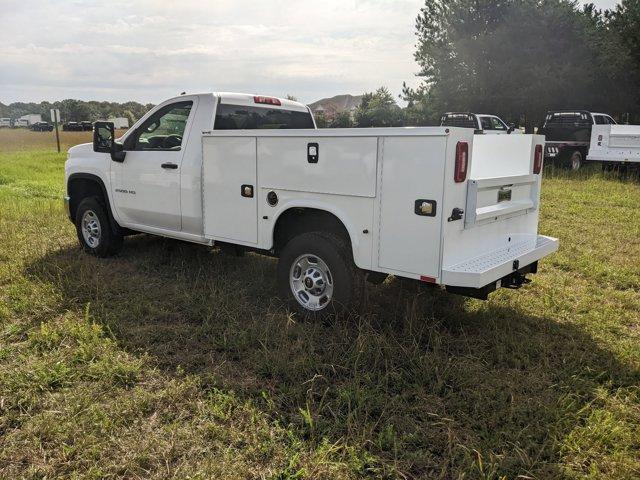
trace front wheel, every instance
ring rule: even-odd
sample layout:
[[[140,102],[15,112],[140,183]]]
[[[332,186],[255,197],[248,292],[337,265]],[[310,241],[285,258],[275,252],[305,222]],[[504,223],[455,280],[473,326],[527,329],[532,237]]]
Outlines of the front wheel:
[[[86,252],[99,257],[108,257],[118,252],[122,246],[123,238],[119,233],[114,232],[105,209],[100,201],[98,197],[90,197],[82,200],[79,205],[76,214],[75,222],[78,239],[81,245]]]
[[[336,235],[323,232],[309,232],[298,236],[289,241],[282,251],[278,265],[277,277],[280,294],[294,312],[307,317],[323,317],[352,310],[358,307],[362,300],[364,285],[362,273],[354,264],[350,246],[345,240]]]

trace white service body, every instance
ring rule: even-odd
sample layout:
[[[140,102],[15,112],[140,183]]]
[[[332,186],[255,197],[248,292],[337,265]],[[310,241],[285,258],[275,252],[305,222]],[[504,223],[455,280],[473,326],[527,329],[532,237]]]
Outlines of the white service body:
[[[604,125],[594,125],[592,129],[589,153],[586,160],[610,163],[631,163],[640,164],[640,125],[627,125],[608,124]]]
[[[386,273],[443,285],[480,289],[514,272],[514,265],[529,265],[558,249],[558,240],[538,235],[541,174],[533,174],[535,150],[544,148],[544,137],[533,135],[474,135],[474,130],[447,127],[296,130],[214,130],[216,110],[220,104],[252,103],[253,96],[234,94],[183,95],[163,102],[141,119],[120,139],[124,141],[150,114],[174,102],[194,102],[179,149],[168,151],[128,151],[124,163],[113,162],[108,154],[94,152],[90,143],[71,148],[65,169],[66,182],[76,174],[97,176],[104,185],[115,221],[123,228],[210,245],[220,241],[269,252],[274,246],[274,230],[279,218],[290,209],[316,209],[335,215],[348,232],[355,264],[362,270]],[[457,184],[454,180],[457,143],[469,144],[467,179]],[[415,210],[417,200],[434,201],[433,217],[418,215]],[[281,109],[308,111],[306,106],[282,99]],[[308,155],[312,144],[317,144],[318,163],[309,163]],[[253,197],[241,196],[241,186],[254,186]],[[276,192],[279,201],[272,207],[266,200],[268,192]],[[464,210],[462,217],[450,220],[454,208]],[[168,161],[178,166],[170,171],[160,167]]]

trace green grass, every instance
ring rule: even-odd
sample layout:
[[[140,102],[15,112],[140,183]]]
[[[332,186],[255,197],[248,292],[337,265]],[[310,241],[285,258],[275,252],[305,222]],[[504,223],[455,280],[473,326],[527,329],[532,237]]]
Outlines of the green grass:
[[[275,295],[275,260],[255,255],[236,259],[205,248],[144,235],[128,238],[120,256],[100,261],[79,251],[72,225],[64,218],[61,203],[64,155],[33,151],[0,154],[0,478],[440,478],[444,479],[555,478],[639,478],[640,470],[640,184],[591,171],[577,174],[553,173],[544,180],[541,232],[561,238],[561,251],[544,261],[533,283],[518,291],[500,290],[487,302],[468,300],[394,280],[368,288],[369,300],[360,316],[323,323],[300,322],[289,315]]]

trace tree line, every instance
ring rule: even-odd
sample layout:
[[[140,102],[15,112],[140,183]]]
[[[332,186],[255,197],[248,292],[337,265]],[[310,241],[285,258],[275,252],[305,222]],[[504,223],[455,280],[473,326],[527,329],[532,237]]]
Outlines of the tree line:
[[[623,0],[612,10],[598,10],[591,3],[580,7],[576,0],[426,0],[416,20],[417,49],[415,54],[420,82],[414,89],[405,85],[401,97],[408,106],[400,108],[387,88],[364,94],[361,104],[354,114],[343,112],[328,118],[321,114],[316,117],[319,127],[358,127],[438,124],[441,114],[447,111],[469,111],[495,114],[530,131],[543,123],[546,110],[565,109],[582,109],[609,113],[619,120],[640,123],[640,0]],[[97,120],[115,116],[128,118],[131,124],[154,106],[130,102],[123,103],[71,100],[56,102],[0,104],[0,117],[16,118],[27,113],[39,113],[48,121],[50,108],[59,108],[65,121]]]
[[[43,101],[39,103],[29,102],[17,102],[6,105],[0,103],[0,117],[16,119],[27,114],[41,114],[43,121],[50,121],[50,110],[55,108],[60,110],[61,119],[66,122],[71,121],[88,121],[105,120],[112,117],[126,117],[131,125],[153,107],[153,103],[144,105],[133,101],[122,103],[102,101],[86,101],[71,99],[53,102]]]
[[[496,114],[508,121],[527,128],[529,132],[542,124],[546,111],[558,109],[582,109],[609,113],[621,121],[640,124],[640,0],[624,0],[612,10],[597,10],[592,3],[580,7],[577,1],[559,0],[427,0],[416,21],[417,48],[415,58],[419,68],[420,85],[416,88],[404,87],[402,97],[408,105],[401,110],[385,87],[367,95],[353,116],[345,113],[329,119],[320,118],[319,125],[328,127],[357,126],[436,125],[444,111],[467,111]]]

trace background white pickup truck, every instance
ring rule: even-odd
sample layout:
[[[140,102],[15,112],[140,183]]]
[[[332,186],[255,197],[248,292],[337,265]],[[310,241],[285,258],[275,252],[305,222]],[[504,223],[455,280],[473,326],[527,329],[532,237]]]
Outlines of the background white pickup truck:
[[[279,256],[278,283],[282,295],[296,311],[305,314],[326,314],[359,304],[365,279],[376,282],[391,274],[441,285],[454,292],[485,299],[496,287],[520,287],[527,273],[536,273],[537,261],[557,249],[557,239],[537,235],[544,137],[528,135],[475,136],[471,129],[441,127],[317,130],[307,106],[282,99],[238,94],[181,95],[161,103],[136,123],[117,143],[113,138],[113,124],[97,122],[92,143],[71,148],[65,168],[68,212],[85,250],[101,257],[117,252],[126,234],[144,232],[210,245],[219,244]]]
[[[509,126],[499,117],[495,115],[470,113],[464,112],[449,112],[442,115],[440,126],[444,126],[466,128],[471,128],[484,134],[504,135],[514,133],[523,133],[517,129],[513,125]]]

